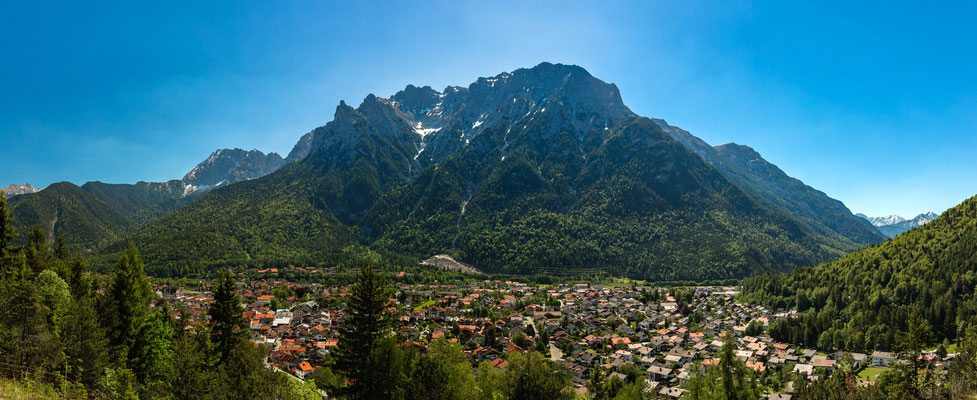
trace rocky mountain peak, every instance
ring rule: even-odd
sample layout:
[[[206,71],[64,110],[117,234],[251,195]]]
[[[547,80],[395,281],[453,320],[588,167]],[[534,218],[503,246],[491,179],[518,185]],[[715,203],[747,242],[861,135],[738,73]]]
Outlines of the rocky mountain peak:
[[[10,196],[26,194],[34,193],[40,190],[34,187],[29,183],[25,183],[23,184],[12,184],[0,189],[0,192],[3,192],[5,196],[10,197]]]
[[[264,176],[280,168],[285,163],[281,156],[276,153],[265,154],[257,150],[246,151],[239,148],[233,149],[220,149],[211,154],[208,158],[199,164],[184,176],[183,182],[189,185],[204,187],[220,184],[225,182],[232,183]]]

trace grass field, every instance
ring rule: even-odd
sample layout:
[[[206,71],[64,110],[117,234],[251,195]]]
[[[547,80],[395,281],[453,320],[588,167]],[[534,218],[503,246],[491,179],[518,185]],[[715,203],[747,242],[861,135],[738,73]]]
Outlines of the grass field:
[[[60,399],[59,394],[49,387],[42,385],[30,385],[5,379],[0,379],[0,399],[5,400],[37,400]]]
[[[438,302],[434,300],[430,300],[425,302],[414,307],[414,311],[419,311],[427,308],[437,304]]]
[[[878,367],[868,367],[860,372],[858,375],[860,379],[865,380],[874,381],[878,375],[888,370],[890,368]]]

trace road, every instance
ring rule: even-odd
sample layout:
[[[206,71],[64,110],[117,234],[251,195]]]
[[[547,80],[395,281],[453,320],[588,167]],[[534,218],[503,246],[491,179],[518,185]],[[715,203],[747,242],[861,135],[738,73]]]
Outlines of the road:
[[[563,353],[555,344],[551,343],[550,342],[549,346],[551,361],[562,361],[563,357]]]

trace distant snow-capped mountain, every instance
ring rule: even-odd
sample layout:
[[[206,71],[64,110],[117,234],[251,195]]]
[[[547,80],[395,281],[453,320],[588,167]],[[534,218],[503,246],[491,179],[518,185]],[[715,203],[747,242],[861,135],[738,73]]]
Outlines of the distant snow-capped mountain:
[[[10,197],[10,196],[26,194],[34,193],[40,190],[34,187],[29,183],[25,183],[23,184],[12,184],[0,189],[0,192],[3,192],[5,196]]]
[[[908,230],[925,224],[937,218],[939,215],[933,212],[928,212],[917,215],[913,218],[908,220],[898,215],[892,215],[881,217],[870,217],[858,212],[857,216],[866,219],[876,227],[883,234],[891,238],[896,236]]]
[[[906,219],[900,216],[896,215],[891,215],[879,217],[870,217],[861,213],[855,214],[869,221],[873,225],[877,227],[895,224],[900,223],[906,221]]]

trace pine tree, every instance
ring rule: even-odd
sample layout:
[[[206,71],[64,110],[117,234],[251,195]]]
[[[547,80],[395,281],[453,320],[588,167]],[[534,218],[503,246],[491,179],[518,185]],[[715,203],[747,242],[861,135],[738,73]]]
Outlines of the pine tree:
[[[47,236],[39,226],[35,226],[28,237],[28,244],[25,252],[27,265],[31,275],[31,280],[43,271],[50,268],[52,259],[47,244]]]
[[[52,342],[49,338],[48,328],[45,318],[47,311],[43,305],[35,286],[31,281],[24,257],[22,253],[13,261],[13,272],[4,280],[0,300],[0,339],[1,353],[10,357],[7,362],[23,365],[41,365],[46,358],[50,355]]]
[[[66,357],[69,364],[69,379],[81,383],[90,388],[95,387],[104,370],[108,365],[108,342],[105,331],[98,321],[98,313],[95,308],[93,298],[88,295],[74,298],[65,320],[65,326],[70,327],[64,331],[62,339]]]
[[[69,260],[70,254],[67,248],[64,238],[63,232],[58,232],[55,243],[54,254],[55,258],[65,262]]]
[[[18,234],[12,224],[13,222],[9,212],[6,198],[0,191],[0,281],[12,274],[16,266],[16,257],[21,248],[13,245],[13,241],[17,238]]]
[[[725,338],[724,343],[719,355],[719,365],[703,372],[701,364],[697,364],[693,370],[691,379],[686,386],[687,392],[685,397],[695,400],[705,400],[718,399],[731,400],[760,398],[756,390],[756,386],[752,380],[752,373],[735,355],[736,345],[731,334]]]
[[[154,310],[142,325],[133,350],[133,371],[138,381],[142,383],[142,393],[162,395],[171,392],[172,384],[171,377],[174,371],[174,362],[175,356],[172,341],[174,335],[172,322],[168,313],[168,309],[165,305]]]
[[[221,362],[226,362],[232,351],[240,342],[246,340],[247,328],[240,297],[237,293],[236,283],[231,275],[226,271],[222,271],[213,289],[214,295],[214,301],[209,308],[211,335]]]
[[[351,383],[348,388],[348,398],[355,399],[368,398],[370,389],[383,383],[371,381],[369,358],[376,348],[379,340],[388,334],[393,316],[386,311],[387,303],[392,294],[392,291],[381,274],[372,267],[365,267],[360,271],[357,282],[353,286],[347,299],[344,320],[345,325],[340,331],[340,342],[337,350],[338,354],[337,367],[344,372]]]
[[[144,272],[144,267],[135,246],[130,245],[129,249],[122,254],[117,264],[108,295],[106,299],[108,303],[106,313],[110,344],[118,360],[129,362],[130,353],[139,330],[149,310],[148,304],[151,296],[149,284]]]

